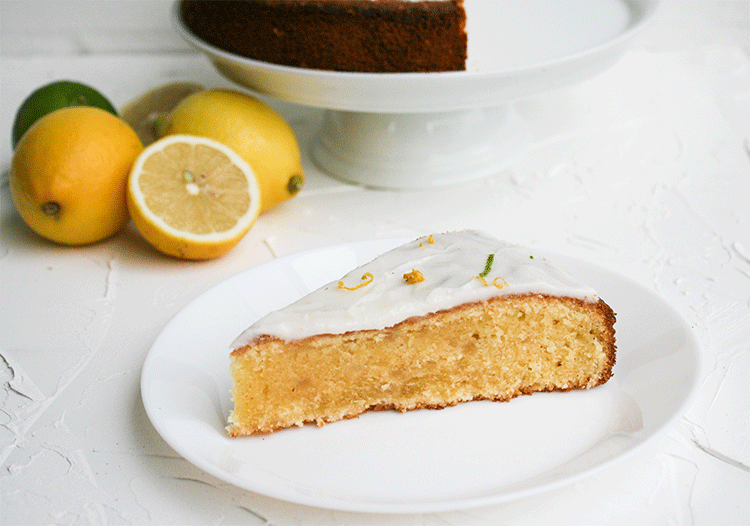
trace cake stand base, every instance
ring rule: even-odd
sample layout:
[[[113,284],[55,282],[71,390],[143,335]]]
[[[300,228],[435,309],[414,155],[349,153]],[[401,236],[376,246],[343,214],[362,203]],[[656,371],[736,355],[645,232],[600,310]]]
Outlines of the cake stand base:
[[[335,110],[326,110],[322,127],[312,146],[312,157],[317,166],[327,174],[344,181],[369,187],[388,189],[417,189],[455,184],[489,175],[498,171],[523,152],[529,141],[526,125],[510,104],[442,112],[416,113],[371,113]]]

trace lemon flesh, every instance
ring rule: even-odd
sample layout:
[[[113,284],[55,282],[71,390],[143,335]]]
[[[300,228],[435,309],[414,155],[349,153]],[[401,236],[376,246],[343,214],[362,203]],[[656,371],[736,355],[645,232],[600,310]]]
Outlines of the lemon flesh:
[[[176,135],[158,140],[147,148],[135,162],[128,183],[127,202],[132,219],[143,237],[159,251],[178,258],[198,260],[209,259],[225,254],[241,240],[257,218],[260,207],[260,192],[252,168],[231,149],[220,143],[204,137]]]

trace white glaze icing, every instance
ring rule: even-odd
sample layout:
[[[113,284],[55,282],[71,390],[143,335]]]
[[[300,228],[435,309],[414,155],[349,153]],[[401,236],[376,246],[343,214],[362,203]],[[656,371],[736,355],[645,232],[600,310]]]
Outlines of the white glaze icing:
[[[246,345],[261,335],[267,334],[287,340],[299,339],[323,333],[338,334],[355,330],[380,329],[394,325],[406,319],[451,308],[467,302],[483,301],[499,295],[533,293],[572,297],[597,302],[598,297],[593,289],[580,283],[541,257],[536,257],[533,250],[498,240],[478,231],[466,230],[434,235],[421,238],[398,247],[351,271],[347,275],[312,292],[288,306],[263,317],[241,334],[233,344],[234,348]],[[403,276],[415,269],[422,273],[424,281],[409,285]],[[362,279],[367,272],[373,276],[371,282],[354,290],[338,287],[339,280],[349,289],[367,281]],[[483,272],[490,254],[494,254],[491,269],[483,280],[477,277]]]

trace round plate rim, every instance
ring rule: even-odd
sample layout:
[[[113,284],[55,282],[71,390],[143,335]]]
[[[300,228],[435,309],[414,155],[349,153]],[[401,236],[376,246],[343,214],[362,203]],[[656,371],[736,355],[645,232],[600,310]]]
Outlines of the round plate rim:
[[[380,501],[338,499],[334,496],[306,495],[294,494],[291,498],[289,492],[269,491],[246,480],[218,470],[214,466],[195,458],[165,427],[159,416],[158,402],[150,397],[152,366],[163,336],[167,329],[178,321],[181,315],[192,305],[199,302],[218,287],[226,286],[243,275],[296,258],[318,255],[333,251],[350,249],[356,251],[358,258],[364,259],[359,252],[363,250],[374,255],[404,242],[409,239],[383,239],[342,244],[295,253],[249,268],[221,281],[200,295],[183,308],[168,322],[154,342],[143,364],[141,378],[141,397],[146,412],[155,429],[165,442],[186,460],[212,475],[243,489],[284,501],[321,508],[343,511],[377,513],[419,513],[452,511],[514,501],[562,487],[594,475],[613,465],[621,462],[647,447],[670,428],[689,408],[697,396],[703,364],[699,344],[684,317],[671,305],[653,291],[627,276],[622,275],[606,268],[577,258],[541,249],[534,248],[535,252],[553,261],[575,262],[614,276],[621,282],[658,302],[660,307],[668,309],[684,333],[695,361],[690,385],[687,394],[671,414],[647,436],[619,455],[559,480],[533,487],[495,495],[441,501],[397,502],[386,504]]]

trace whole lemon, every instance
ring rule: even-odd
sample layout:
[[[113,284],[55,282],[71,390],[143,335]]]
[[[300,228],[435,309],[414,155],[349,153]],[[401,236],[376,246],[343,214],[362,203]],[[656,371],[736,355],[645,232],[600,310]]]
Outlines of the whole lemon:
[[[255,97],[232,90],[210,89],[198,92],[183,99],[157,126],[157,135],[161,137],[174,134],[183,134],[207,137],[230,147],[251,166],[257,178],[261,194],[261,212],[266,211],[291,198],[301,189],[304,183],[304,173],[301,163],[301,154],[295,135],[287,123],[275,110]]]
[[[143,149],[141,142],[132,128],[119,118],[106,111],[92,107],[71,107],[56,110],[37,120],[22,137],[17,146],[12,159],[9,178],[12,197],[18,212],[31,229],[43,237],[62,244],[79,245],[96,242],[112,235],[122,228],[129,219],[126,202],[126,184],[132,164]]]

